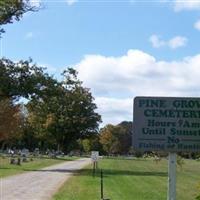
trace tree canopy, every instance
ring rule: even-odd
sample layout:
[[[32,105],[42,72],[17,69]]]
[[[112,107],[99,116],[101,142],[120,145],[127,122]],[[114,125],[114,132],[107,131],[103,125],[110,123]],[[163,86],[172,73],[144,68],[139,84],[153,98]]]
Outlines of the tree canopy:
[[[95,110],[97,108],[91,93],[89,89],[82,86],[82,82],[77,77],[77,71],[69,67],[62,75],[63,77],[63,81],[58,81],[44,72],[44,68],[39,67],[33,64],[31,60],[27,61],[12,62],[8,59],[0,59],[0,82],[5,83],[0,85],[0,103],[6,102],[7,98],[11,102],[10,107],[12,107],[14,113],[16,102],[22,97],[28,99],[28,102],[26,106],[27,114],[25,122],[23,127],[27,134],[27,126],[31,131],[31,137],[33,136],[32,131],[34,130],[35,137],[43,144],[47,146],[52,145],[57,148],[67,151],[71,149],[76,141],[81,138],[85,138],[98,132],[98,126],[101,121],[101,117]],[[7,125],[13,121],[11,120],[7,120]]]
[[[32,60],[31,59],[26,61],[12,62],[12,61],[8,59],[4,58],[0,59],[0,82],[4,84],[0,84],[0,99],[7,98],[12,98],[10,99],[16,100],[21,97],[27,98],[36,97],[40,95],[41,95],[42,91],[50,81],[56,83],[56,80],[55,80],[46,73],[44,73],[44,68],[38,67],[36,65],[32,64]]]
[[[0,100],[0,142],[3,141],[10,139],[11,139],[18,133],[18,129],[21,121],[20,118],[20,114],[19,109],[20,109],[18,105],[13,105],[11,101],[9,99],[5,99],[4,101]]]
[[[31,2],[31,0],[0,0],[0,34],[6,31],[2,28],[2,25],[9,24],[9,23],[13,23],[15,20],[18,21],[22,18],[23,14],[30,11],[37,11],[38,9],[38,7],[34,6]]]
[[[102,145],[105,152],[105,153],[110,154],[128,154],[131,146],[132,130],[132,122],[125,122],[125,121],[115,126],[110,124],[106,125],[105,127],[100,130],[100,142]]]

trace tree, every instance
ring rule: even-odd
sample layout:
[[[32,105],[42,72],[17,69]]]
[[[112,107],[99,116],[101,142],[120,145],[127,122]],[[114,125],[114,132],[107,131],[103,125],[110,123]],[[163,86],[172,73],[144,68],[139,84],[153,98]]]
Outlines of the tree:
[[[123,122],[115,126],[110,124],[105,126],[105,127],[100,130],[100,143],[102,144],[104,151],[108,154],[126,154],[128,153],[131,146],[132,136],[132,123],[130,122]]]
[[[3,143],[4,143],[15,133],[19,132],[19,127],[23,131],[28,132],[27,129],[28,127],[31,130],[30,124],[26,123],[22,126],[16,122],[16,118],[17,114],[20,109],[20,105],[17,104],[17,101],[22,97],[34,101],[38,101],[44,96],[49,96],[45,89],[49,84],[49,88],[50,87],[58,82],[44,72],[44,69],[36,66],[31,60],[25,61],[13,62],[8,59],[4,58],[0,60],[0,82],[4,84],[0,84],[0,104],[1,106],[0,119],[1,117],[0,126],[5,130],[0,132]],[[27,126],[25,129],[25,124]]]
[[[89,153],[91,150],[91,143],[89,139],[83,139],[82,142],[82,144],[84,152]]]
[[[99,134],[95,134],[85,139],[81,139],[83,140],[79,139],[78,141],[79,147],[79,149],[85,151],[83,152],[90,153],[92,151],[98,151],[102,153],[103,153],[102,145],[100,144],[99,139]]]
[[[132,122],[124,121],[119,124],[117,125],[121,127],[122,127],[124,131],[121,134],[120,140],[121,144],[121,152],[124,154],[130,153],[128,152],[131,150],[132,144],[132,140],[133,128],[133,124]]]
[[[97,108],[93,101],[94,100],[89,90],[89,89],[82,87],[82,83],[77,79],[77,73],[74,69],[70,68],[63,73],[64,81],[54,84],[50,81],[43,91],[43,93],[40,97],[39,101],[36,99],[29,102],[28,108],[30,115],[31,120],[31,124],[36,128],[38,133],[39,133],[46,138],[54,139],[58,149],[60,150],[68,151],[72,149],[78,139],[85,138],[98,132],[98,126],[101,121],[100,115],[95,112],[96,108]]]
[[[107,154],[111,154],[116,152],[113,152],[113,147],[115,146],[116,142],[116,138],[114,136],[114,130],[115,126],[110,124],[107,125],[103,128],[100,130],[100,143],[102,144],[103,148],[103,149]]]
[[[44,68],[39,67],[34,64],[32,64],[32,60],[31,59],[26,61],[12,62],[11,60],[3,58],[4,59],[0,59],[0,82],[4,84],[0,84],[0,99],[9,98],[13,100],[16,100],[22,97],[29,99],[30,98],[39,98],[48,82],[52,79],[48,74],[44,73]]]
[[[31,2],[31,0],[0,0],[0,36],[1,34],[1,33],[5,32],[3,28],[1,28],[1,25],[4,25],[9,23],[13,23],[15,21],[13,20],[19,21],[22,17],[24,13],[31,11],[37,11],[38,9],[38,7],[34,6]]]
[[[3,144],[8,141],[16,137],[19,132],[19,128],[21,123],[20,108],[18,105],[13,105],[12,101],[9,99],[3,99],[5,100],[0,100],[0,142],[4,141],[3,142]]]
[[[0,62],[0,124],[0,142],[4,144],[6,141],[16,135],[21,127],[20,106],[13,102],[21,97],[27,98],[31,95],[38,95],[36,94],[41,91],[41,86],[39,81],[41,74],[44,79],[43,71],[35,66],[30,67],[31,61],[21,61],[17,63],[12,62],[8,59],[1,59]],[[30,11],[36,11],[39,9],[29,0],[0,0],[0,35],[5,32],[1,25],[12,23],[16,20],[17,22],[22,18],[23,14]]]

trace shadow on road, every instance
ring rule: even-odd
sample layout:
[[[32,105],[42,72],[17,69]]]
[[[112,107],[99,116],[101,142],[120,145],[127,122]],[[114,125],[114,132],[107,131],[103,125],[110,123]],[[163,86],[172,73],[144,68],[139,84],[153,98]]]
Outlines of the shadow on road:
[[[139,171],[123,170],[119,170],[103,169],[104,177],[111,176],[109,175],[113,176],[117,175],[118,176],[137,176],[154,176],[167,177],[167,172],[145,171]],[[66,169],[50,169],[44,170],[46,169],[42,169],[40,170],[24,170],[27,171],[32,171],[49,172],[66,173],[73,173],[74,175],[81,176],[91,176],[93,172],[93,170],[91,169],[84,169],[80,170]],[[96,172],[96,176],[100,176],[100,170],[97,170]]]

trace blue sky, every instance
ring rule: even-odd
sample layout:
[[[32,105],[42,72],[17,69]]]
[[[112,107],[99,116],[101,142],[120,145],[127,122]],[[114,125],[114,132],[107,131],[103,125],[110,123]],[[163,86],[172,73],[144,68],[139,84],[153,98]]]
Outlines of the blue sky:
[[[200,82],[199,78],[200,74],[199,66],[200,60],[200,0],[170,1],[161,0],[155,1],[85,1],[78,0],[47,1],[38,1],[31,1],[35,5],[41,3],[42,7],[38,12],[25,14],[22,20],[13,24],[4,26],[6,32],[1,40],[1,55],[16,61],[22,59],[33,58],[34,62],[47,67],[49,72],[59,78],[59,73],[68,66],[74,66],[79,72],[79,77],[83,81],[85,86],[91,88],[93,95],[98,106],[98,110],[102,116],[104,124],[111,123],[116,124],[124,120],[132,120],[132,100],[135,96],[142,95],[183,96],[199,96],[200,90],[198,86]]]

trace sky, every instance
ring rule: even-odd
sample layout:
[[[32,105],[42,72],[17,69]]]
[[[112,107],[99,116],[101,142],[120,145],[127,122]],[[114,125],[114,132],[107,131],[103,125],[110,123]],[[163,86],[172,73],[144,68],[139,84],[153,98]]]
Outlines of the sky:
[[[59,79],[62,71],[68,67],[73,67],[79,72],[79,78],[83,83],[84,86],[90,88],[98,108],[97,110],[102,116],[103,121],[102,126],[109,123],[116,124],[126,120],[131,122],[133,118],[133,99],[137,96],[156,96],[199,97],[200,93],[200,0],[155,0],[84,0],[37,0],[30,2],[35,6],[41,6],[38,12],[24,14],[21,21],[4,26],[6,32],[1,39],[1,57],[6,57],[15,61],[31,58],[40,66],[46,67],[48,72]]]

